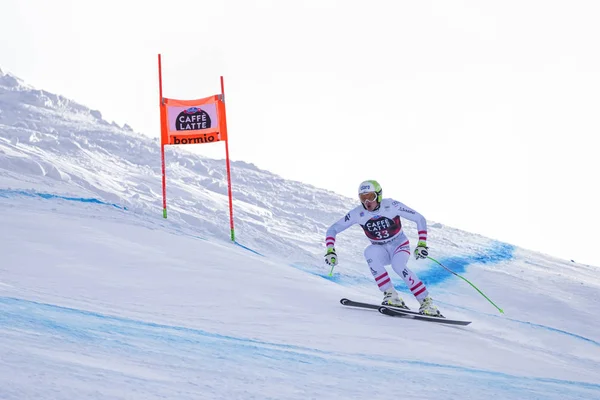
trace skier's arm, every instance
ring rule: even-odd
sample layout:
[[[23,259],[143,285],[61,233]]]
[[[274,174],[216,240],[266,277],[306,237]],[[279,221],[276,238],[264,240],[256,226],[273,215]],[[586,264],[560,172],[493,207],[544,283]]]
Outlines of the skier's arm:
[[[347,214],[339,220],[329,227],[326,233],[326,240],[325,240],[327,248],[333,248],[335,244],[336,236],[356,223],[357,223],[356,219],[354,215],[355,214],[354,209]]]
[[[427,223],[425,217],[411,208],[402,203],[397,201],[393,201],[392,206],[396,208],[400,216],[416,223],[418,232],[419,242],[427,242]]]

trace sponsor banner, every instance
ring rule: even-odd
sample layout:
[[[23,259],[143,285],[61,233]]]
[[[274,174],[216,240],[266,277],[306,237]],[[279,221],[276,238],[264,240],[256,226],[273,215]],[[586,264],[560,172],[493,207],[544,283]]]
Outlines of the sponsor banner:
[[[226,140],[226,125],[224,115],[224,107],[220,95],[215,95],[206,98],[194,100],[179,100],[164,98],[161,107],[161,134],[163,144],[175,145],[184,144],[196,144],[211,143]]]

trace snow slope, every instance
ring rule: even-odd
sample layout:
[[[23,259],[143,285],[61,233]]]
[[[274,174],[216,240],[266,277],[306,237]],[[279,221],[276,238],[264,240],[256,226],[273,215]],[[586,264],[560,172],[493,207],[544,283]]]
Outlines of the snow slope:
[[[380,302],[380,295],[361,256],[367,243],[357,227],[343,233],[336,244],[341,261],[332,279],[322,262],[324,229],[354,206],[354,201],[325,190],[287,180],[242,161],[231,164],[238,246],[229,241],[227,193],[224,161],[203,158],[176,147],[167,148],[169,219],[162,219],[159,142],[103,120],[100,113],[59,96],[29,87],[15,76],[0,74],[0,357],[0,399],[161,399],[307,399],[367,398],[456,399],[600,399],[600,325],[594,315],[600,304],[599,268],[561,260],[430,221],[429,239],[432,256],[470,280],[506,311],[502,316],[475,290],[434,263],[411,260],[409,266],[419,273],[446,316],[473,320],[468,327],[439,326],[424,322],[390,318],[371,311],[346,309],[338,303],[341,296]],[[417,307],[398,277],[391,274],[410,306]],[[408,239],[416,240],[414,224],[407,222]]]

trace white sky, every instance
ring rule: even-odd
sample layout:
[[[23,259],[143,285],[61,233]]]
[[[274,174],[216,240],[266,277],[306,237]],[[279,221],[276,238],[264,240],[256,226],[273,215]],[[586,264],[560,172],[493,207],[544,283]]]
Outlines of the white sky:
[[[220,92],[219,75],[225,78],[231,156],[283,176],[354,197],[359,181],[376,178],[384,186],[384,195],[403,201],[430,219],[560,257],[600,265],[595,241],[600,220],[597,174],[600,168],[595,137],[600,131],[598,112],[600,105],[600,54],[597,50],[600,3],[593,1],[332,1],[125,1],[3,0],[0,17],[0,67],[39,88],[62,94],[102,113],[104,117],[151,136],[159,136],[157,54],[162,52],[164,96],[183,99],[203,97]],[[193,150],[211,157],[225,157],[223,144],[195,146]]]

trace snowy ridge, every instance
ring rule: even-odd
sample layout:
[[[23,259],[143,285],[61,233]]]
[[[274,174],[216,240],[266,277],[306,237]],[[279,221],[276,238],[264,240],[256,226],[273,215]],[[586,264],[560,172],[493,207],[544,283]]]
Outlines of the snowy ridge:
[[[42,193],[78,197],[93,197],[108,203],[118,204],[135,212],[153,216],[162,209],[160,151],[158,139],[152,139],[102,120],[99,113],[59,96],[32,88],[9,74],[0,77],[0,164],[7,187],[17,190],[37,190]],[[297,182],[289,181],[246,162],[232,162],[232,182],[236,229],[240,242],[280,256],[289,253],[289,258],[296,261],[322,252],[323,235],[327,226],[355,205],[354,201],[331,192]],[[169,219],[209,236],[227,239],[229,226],[225,164],[223,160],[212,160],[185,151],[185,147],[168,146],[166,153],[168,183],[167,190]],[[364,240],[360,232],[354,231],[341,238],[339,243],[350,246],[358,240],[359,244],[350,249],[351,258],[361,258]],[[440,242],[462,252],[462,246],[447,240],[448,235],[437,235]],[[431,222],[431,235],[444,230],[459,232]],[[491,240],[481,237],[474,241],[480,249],[488,246]],[[414,237],[414,227],[409,224],[406,229]]]
[[[169,219],[161,216],[160,158],[158,141],[103,120],[100,113],[58,96],[28,86],[17,78],[0,72],[0,251],[0,399],[49,398],[58,399],[153,398],[201,399],[232,398],[254,399],[359,398],[382,399],[398,394],[415,399],[587,399],[600,398],[600,326],[595,315],[600,303],[600,278],[598,268],[560,260],[430,221],[429,238],[432,256],[473,282],[507,312],[502,316],[472,288],[433,263],[410,261],[408,265],[419,274],[446,315],[474,321],[469,327],[433,327],[426,323],[387,318],[375,312],[345,309],[338,303],[341,296],[375,302],[381,299],[361,255],[366,242],[358,228],[343,233],[336,244],[341,261],[332,279],[322,262],[323,238],[326,227],[354,206],[354,200],[303,183],[290,181],[245,162],[232,163],[236,232],[240,247],[230,243],[224,161],[199,157],[178,146],[167,148]],[[411,308],[417,305],[395,273],[390,274]],[[406,223],[408,239],[416,240],[415,225]]]

